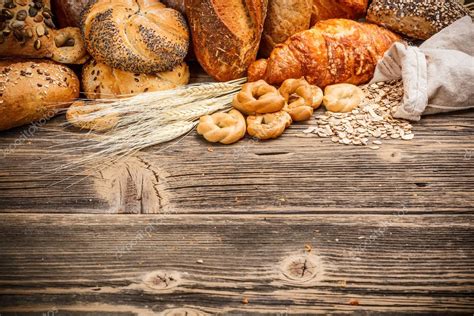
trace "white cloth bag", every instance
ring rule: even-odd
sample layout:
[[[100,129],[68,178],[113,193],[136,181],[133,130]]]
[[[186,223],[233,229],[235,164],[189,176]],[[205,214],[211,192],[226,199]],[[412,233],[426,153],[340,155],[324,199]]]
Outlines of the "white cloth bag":
[[[432,114],[474,108],[474,30],[471,17],[465,16],[425,41],[420,47],[409,46],[403,43],[395,43],[378,64],[373,79],[371,83],[375,82],[402,79],[404,87],[404,97],[401,105],[394,116],[400,118],[416,121],[420,120],[422,115]]]

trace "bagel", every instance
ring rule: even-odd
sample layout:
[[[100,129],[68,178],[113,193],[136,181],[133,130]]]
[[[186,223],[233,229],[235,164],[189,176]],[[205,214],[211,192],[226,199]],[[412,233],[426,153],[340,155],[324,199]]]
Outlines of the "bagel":
[[[351,84],[338,84],[327,86],[324,94],[323,103],[327,110],[333,112],[349,112],[358,107],[361,103],[365,97],[364,92],[360,88],[356,86]]]
[[[305,79],[301,78],[302,79],[289,79],[285,80],[279,90],[280,93],[286,101],[286,105],[284,106],[283,110],[289,113],[293,121],[304,121],[310,119],[314,111],[314,109],[320,106],[323,97],[321,89],[315,86],[310,85]]]
[[[223,144],[231,144],[236,142],[245,136],[246,126],[245,118],[243,116],[238,110],[233,109],[227,113],[221,112],[201,117],[197,129],[198,134],[202,135],[207,141],[215,143],[219,142]]]
[[[233,106],[244,114],[250,115],[270,113],[280,111],[285,104],[285,101],[276,88],[268,84],[262,80],[244,84],[241,91],[233,98]]]
[[[283,111],[279,111],[279,112],[253,116],[247,116],[247,131],[250,136],[263,140],[277,138],[282,135],[286,128],[290,126],[292,122],[291,116],[287,112]]]

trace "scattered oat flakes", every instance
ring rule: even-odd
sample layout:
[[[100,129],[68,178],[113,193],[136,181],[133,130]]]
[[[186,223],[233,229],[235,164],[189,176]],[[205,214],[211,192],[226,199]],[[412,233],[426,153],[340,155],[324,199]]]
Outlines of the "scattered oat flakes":
[[[359,301],[355,299],[351,299],[349,302],[350,305],[354,305],[355,306],[359,305]]]
[[[211,147],[208,147],[207,150],[208,152],[212,152],[215,150]]]
[[[244,297],[242,300],[242,304],[248,304],[249,302],[248,298]]]
[[[198,259],[196,262],[199,264],[203,264],[205,262],[201,259]]]
[[[307,243],[304,247],[306,252],[308,252],[308,253],[312,251],[312,246],[308,244]]]

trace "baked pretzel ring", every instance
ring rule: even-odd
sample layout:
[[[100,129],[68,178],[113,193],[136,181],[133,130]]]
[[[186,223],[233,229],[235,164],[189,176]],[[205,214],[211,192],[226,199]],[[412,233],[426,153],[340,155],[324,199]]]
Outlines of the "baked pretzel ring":
[[[288,112],[294,121],[304,121],[310,119],[315,109],[321,105],[323,97],[323,94],[321,89],[315,86],[310,85],[305,79],[301,78],[302,79],[289,79],[285,80],[279,90],[280,94],[285,98],[286,104],[283,109],[284,111]]]
[[[210,142],[219,142],[223,144],[231,144],[236,142],[245,136],[246,128],[246,124],[245,119],[239,111],[233,109],[227,113],[220,112],[210,115],[202,116],[197,127],[197,132]]]
[[[258,81],[244,84],[241,91],[233,98],[233,106],[244,114],[251,115],[269,113],[280,111],[285,104],[285,101],[276,88],[268,84],[263,79]]]
[[[338,84],[327,86],[325,89],[325,95],[323,99],[323,102],[327,110],[333,112],[349,112],[358,107],[363,100],[365,96],[363,90],[356,86],[351,84],[344,84]]]
[[[279,137],[284,132],[286,128],[290,126],[292,122],[291,116],[285,111],[279,111],[279,112],[253,116],[247,116],[247,130],[248,134],[259,139],[264,140]]]

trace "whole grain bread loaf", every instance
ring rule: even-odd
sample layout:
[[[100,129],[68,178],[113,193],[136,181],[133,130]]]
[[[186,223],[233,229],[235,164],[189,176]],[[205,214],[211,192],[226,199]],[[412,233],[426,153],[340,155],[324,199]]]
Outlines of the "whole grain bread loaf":
[[[462,17],[468,15],[469,11],[457,0],[400,0],[396,1],[390,0],[373,0],[368,10],[367,21],[381,25],[401,34],[417,39],[425,40]]]
[[[267,0],[186,0],[186,12],[193,40],[195,54],[199,62],[208,74],[218,81],[227,81],[245,76],[248,67],[256,58],[267,10]]]

